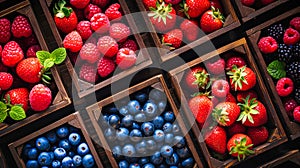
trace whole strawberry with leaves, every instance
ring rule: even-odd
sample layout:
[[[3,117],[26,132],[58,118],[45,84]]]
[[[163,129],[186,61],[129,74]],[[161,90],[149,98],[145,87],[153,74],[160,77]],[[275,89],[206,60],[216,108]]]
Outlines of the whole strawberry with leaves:
[[[216,152],[220,154],[225,154],[226,150],[226,145],[227,137],[225,129],[222,127],[217,125],[207,132],[204,136],[206,145],[215,152]]]
[[[229,75],[231,87],[234,88],[235,91],[239,90],[240,91],[245,91],[250,89],[254,87],[256,83],[256,74],[249,68],[245,66],[237,68],[238,67],[234,65],[232,69],[228,72],[227,71],[227,75]]]
[[[255,153],[252,149],[253,145],[252,141],[250,137],[244,134],[235,134],[228,140],[227,145],[227,149],[229,152],[233,157],[237,157],[239,161],[242,160],[244,160],[246,157],[247,156],[251,155]]]
[[[185,0],[185,3],[183,3],[183,10],[185,14],[188,18],[196,18],[198,17],[206,11],[211,7],[210,1],[208,0]]]
[[[200,26],[204,33],[210,33],[219,29],[223,27],[224,19],[224,17],[219,10],[214,8],[215,7],[211,7],[211,10],[206,11],[201,17],[200,22]]]
[[[182,42],[183,34],[181,30],[179,29],[174,29],[164,34],[162,40],[162,44],[168,46],[170,50],[174,49],[179,48]]]
[[[185,74],[185,82],[189,89],[195,91],[200,89],[201,90],[205,89],[207,85],[209,82],[209,75],[205,69],[203,67],[199,66],[196,66],[192,68]]]
[[[188,103],[189,107],[195,118],[198,123],[198,124],[203,125],[207,118],[211,113],[213,107],[213,103],[212,102],[207,96],[203,95],[199,95],[190,99]]]
[[[212,115],[217,122],[222,126],[229,126],[233,124],[239,116],[240,114],[240,108],[236,103],[228,102],[221,102],[223,103],[219,103],[214,109]]]

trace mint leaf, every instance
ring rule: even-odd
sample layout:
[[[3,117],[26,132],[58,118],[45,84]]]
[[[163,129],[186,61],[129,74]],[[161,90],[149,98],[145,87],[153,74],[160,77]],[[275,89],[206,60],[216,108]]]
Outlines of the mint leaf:
[[[7,107],[5,103],[1,102],[0,103],[0,123],[1,123],[6,119],[7,115]]]
[[[19,106],[12,106],[10,111],[9,112],[9,116],[14,120],[21,120],[25,118],[26,118],[26,116],[25,112],[23,108]]]
[[[268,65],[267,70],[267,71],[270,75],[271,76],[275,79],[279,79],[285,77],[286,75],[285,67],[285,63],[277,60],[276,60],[272,62]]]
[[[66,49],[62,47],[56,49],[51,53],[51,57],[54,59],[54,63],[57,64],[61,64],[65,59],[67,55],[66,53]]]
[[[51,68],[54,64],[54,61],[51,59],[46,59],[44,62],[43,66],[47,69]]]
[[[50,58],[50,53],[47,51],[37,51],[36,53],[37,57],[42,65],[44,65],[45,60],[49,58]]]

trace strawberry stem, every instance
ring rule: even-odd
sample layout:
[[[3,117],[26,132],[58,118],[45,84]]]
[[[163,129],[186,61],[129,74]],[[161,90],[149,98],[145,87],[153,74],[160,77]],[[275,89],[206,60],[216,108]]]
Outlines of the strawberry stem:
[[[245,123],[248,119],[251,123],[255,123],[254,122],[252,115],[260,114],[259,113],[258,111],[254,109],[258,104],[258,103],[255,98],[254,98],[249,101],[250,95],[249,95],[245,98],[247,99],[243,99],[244,103],[238,103],[239,107],[240,105],[241,112],[237,120],[238,121],[242,121],[242,123]]]
[[[244,66],[239,68],[238,69],[236,65],[233,65],[233,66],[230,72],[227,72],[227,76],[228,74],[230,79],[231,77],[232,81],[231,84],[234,84],[235,92],[239,86],[240,89],[242,89],[242,83],[248,84],[247,79],[246,81],[245,76],[248,74],[244,71],[246,70],[246,66]]]
[[[256,153],[252,150],[248,148],[250,148],[254,145],[253,144],[247,145],[246,146],[247,140],[245,136],[244,139],[243,137],[239,143],[236,139],[235,142],[235,146],[231,148],[230,153],[228,154],[232,154],[237,153],[238,161],[240,161],[241,160],[240,156],[242,156],[242,161],[243,159],[244,160],[246,156]]]

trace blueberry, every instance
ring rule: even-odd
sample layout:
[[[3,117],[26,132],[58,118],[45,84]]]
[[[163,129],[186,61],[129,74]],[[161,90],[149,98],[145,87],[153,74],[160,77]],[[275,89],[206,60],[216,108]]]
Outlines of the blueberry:
[[[106,114],[102,116],[103,120],[106,121],[107,125],[109,121],[109,115]]]
[[[134,129],[130,132],[129,137],[130,135],[130,140],[134,142],[136,142],[140,141],[142,136],[142,132],[141,131],[137,129]]]
[[[162,156],[166,158],[170,157],[171,155],[172,157],[173,152],[173,148],[171,146],[167,145],[166,145],[162,147],[160,151]]]
[[[32,148],[28,150],[27,155],[28,159],[31,160],[37,159],[38,155],[38,150],[36,148]]]
[[[143,110],[147,117],[155,117],[157,114],[157,105],[153,103],[148,103],[150,102],[144,104],[146,105],[143,106]]]
[[[132,100],[128,102],[127,106],[129,113],[133,115],[137,114],[140,110],[141,107],[140,106],[139,102],[136,100]]]
[[[78,145],[80,146],[77,147],[77,154],[81,155],[81,156],[85,155],[89,152],[89,148],[87,144],[86,143],[82,143]]]
[[[173,166],[177,165],[179,162],[179,156],[175,153],[173,153],[171,157],[165,159],[165,161],[168,165]]]
[[[81,165],[82,163],[82,157],[78,155],[75,155],[72,159],[75,166],[77,166],[77,167]]]
[[[146,122],[147,118],[145,114],[146,113],[139,113],[135,115],[134,120],[137,122],[141,123]]]
[[[129,114],[129,112],[127,106],[124,106],[119,109],[119,113],[124,116],[127,116],[125,115]]]
[[[51,164],[52,162],[50,154],[47,152],[43,152],[41,153],[40,153],[38,157],[38,161],[39,165],[43,166],[47,166]]]
[[[69,131],[67,127],[63,126],[63,127],[58,128],[56,131],[57,136],[60,138],[65,138],[69,135]]]
[[[178,166],[171,166],[168,168],[178,168]],[[180,166],[179,165],[179,167],[180,167]]]
[[[174,135],[172,133],[169,133],[165,134],[165,143],[168,144],[172,144],[173,143]]]
[[[143,154],[147,151],[146,150],[147,145],[145,141],[140,141],[142,142],[137,143],[135,146],[137,152],[141,154]]]
[[[123,155],[131,157],[131,156],[135,155],[136,151],[134,146],[130,144],[125,145],[122,149],[122,153]]]
[[[180,132],[180,128],[178,124],[173,124],[172,128],[172,132],[175,134],[181,133]]]
[[[141,129],[145,136],[151,136],[153,134],[154,130],[154,125],[150,122],[146,122],[142,124]]]
[[[112,150],[112,152],[113,156],[117,159],[120,159],[122,156],[122,150],[120,146],[114,146]]]
[[[162,116],[157,116],[153,119],[152,123],[154,124],[155,129],[161,129],[164,124],[164,120]]]
[[[131,129],[140,129],[140,125],[138,123],[134,122],[133,123]]]
[[[37,161],[35,160],[28,160],[26,163],[26,168],[39,168],[39,165]]]
[[[105,137],[108,142],[112,142],[115,141],[116,137],[116,130],[115,129],[110,127],[110,128],[105,129],[104,134]]]
[[[48,152],[50,156],[51,160],[54,160],[54,156],[55,158],[54,153],[55,152],[50,151],[52,152]]]
[[[139,164],[137,163],[131,163],[129,166],[129,168],[141,168]]]
[[[166,122],[163,126],[163,131],[166,133],[171,133],[172,131],[173,124],[172,126],[172,124],[167,122],[167,124]]]
[[[165,135],[163,131],[161,130],[155,130],[154,135],[153,133],[153,137],[156,142],[160,142],[164,141],[165,137]]]
[[[69,141],[71,145],[75,146],[79,144],[81,140],[81,136],[77,133],[71,133],[68,138]]]
[[[160,153],[161,152],[156,151],[158,152],[156,152],[151,156],[150,157],[151,164],[152,163],[156,165],[158,165],[162,163],[163,162],[163,158]]]
[[[54,131],[49,132],[46,136],[46,137],[51,144],[54,144],[57,140],[58,139]]]
[[[69,141],[66,139],[61,140],[59,141],[59,145],[58,146],[65,149],[67,151],[69,151],[71,149],[71,145]]]
[[[155,166],[153,164],[149,163],[146,164],[142,167],[145,168],[155,168]]]
[[[53,163],[51,164],[53,168],[60,168],[61,166],[61,162],[59,160],[55,160],[51,162]]]
[[[66,153],[65,149],[63,148],[56,148],[54,151],[54,157],[59,160],[63,159],[67,154]]]
[[[41,137],[37,139],[36,142],[36,147],[38,150],[43,151],[50,149],[50,144],[47,138],[43,137]]]
[[[121,122],[122,126],[127,127],[128,128],[132,126],[134,119],[132,115],[127,115],[123,117]]]
[[[141,92],[137,92],[136,94],[135,92],[134,98],[138,101],[143,104],[144,103],[147,101],[148,97],[149,96],[145,93]]]
[[[150,139],[146,141],[147,147],[148,150],[152,150],[156,149],[156,142],[153,140]]]
[[[69,151],[68,154],[69,157],[74,157],[75,155],[76,154],[72,151]]]
[[[64,157],[61,163],[62,167],[63,168],[69,168],[74,167],[74,164],[72,158],[68,156]]]
[[[188,168],[192,168],[194,165],[194,159],[191,157],[190,157],[186,159],[181,162],[181,165],[184,167]]]
[[[128,129],[127,129],[123,127],[119,128],[116,132],[116,136],[119,141],[124,141],[128,138],[129,134],[129,133]]]
[[[175,116],[173,112],[171,111],[166,111],[163,115],[163,117],[166,122],[170,122],[171,123],[175,120]]]
[[[25,144],[22,150],[22,154],[26,157],[28,157],[28,152],[32,147],[33,146],[29,144]]]
[[[123,160],[119,162],[119,165],[118,163],[119,168],[128,168],[129,164],[126,160]]]
[[[176,150],[176,152],[181,159],[182,159],[186,158],[190,156],[190,152],[188,148],[186,147],[182,147],[184,148],[180,148]]]
[[[166,101],[159,101],[157,104],[159,112],[163,113],[161,112],[165,111],[167,105]]]
[[[161,164],[156,167],[158,168],[170,168],[164,164]]]
[[[108,120],[109,125],[114,128],[118,128],[120,124],[120,119],[118,115],[112,114],[114,115],[110,115],[109,117]]]
[[[149,99],[150,99],[154,100],[158,102],[159,101],[166,100],[166,96],[165,93],[157,89],[152,89],[149,94]]]
[[[185,139],[181,136],[175,136],[174,138],[173,145],[174,143],[176,147],[179,148],[183,148],[186,144]]]
[[[108,114],[118,114],[119,111],[118,110],[116,107],[109,107],[108,110]]]
[[[144,165],[148,163],[149,163],[149,158],[147,157],[143,157],[141,158],[140,158],[138,162],[140,165]]]

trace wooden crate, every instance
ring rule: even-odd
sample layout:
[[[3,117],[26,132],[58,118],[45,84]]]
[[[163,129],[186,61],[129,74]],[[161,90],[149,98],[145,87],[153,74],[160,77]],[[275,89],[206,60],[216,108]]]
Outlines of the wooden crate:
[[[2,151],[2,149],[0,149],[0,168],[7,168],[7,163],[4,155]]]
[[[95,162],[95,166],[96,164],[98,168],[103,168],[102,164],[96,152],[88,133],[80,116],[79,111],[75,113],[70,115],[51,124],[43,128],[42,128],[38,131],[28,135],[16,141],[11,143],[8,145],[11,152],[16,163],[19,168],[25,167],[25,165],[24,161],[21,157],[22,148],[25,143],[38,137],[56,128],[65,124],[67,124],[76,128],[80,129],[84,137],[84,139],[88,145],[91,153],[93,155]]]
[[[267,66],[262,54],[259,49],[257,45],[258,42],[261,34],[261,30],[262,30],[271,25],[277,22],[278,22],[282,21],[291,16],[295,15],[300,14],[300,7],[297,7],[297,8],[278,16],[275,18],[255,27],[247,31],[247,34],[251,42],[253,48],[255,52],[254,57],[256,58],[258,66],[261,68],[261,72],[267,84],[269,89],[269,93],[272,95],[273,99],[275,105],[279,108],[278,113],[281,117],[283,121],[283,122],[286,126],[289,135],[292,140],[297,138],[300,137],[300,124],[290,120],[283,105],[283,102],[279,96],[276,91],[275,84],[273,81],[272,77],[268,74],[267,70]]]
[[[0,0],[0,16],[4,15],[11,12],[15,11],[24,7],[30,4],[29,0],[9,0],[11,1],[5,0]]]
[[[156,32],[155,28],[154,27],[151,23],[149,18],[146,14],[142,14],[145,21],[153,39],[155,44],[159,51],[159,59],[161,62],[165,62],[177,56],[182,53],[186,52],[190,49],[202,44],[208,41],[224,34],[235,28],[236,28],[241,25],[240,24],[238,18],[230,1],[228,0],[220,0],[221,4],[222,4],[225,15],[227,16],[224,23],[223,28],[213,32],[206,35],[205,36],[203,32],[199,33],[203,36],[192,42],[172,51],[168,51],[170,50],[165,48],[164,47],[159,36]],[[137,5],[139,9],[142,13],[147,11],[141,0],[137,0],[133,2],[126,2],[128,3],[132,3],[129,5]]]
[[[72,102],[71,101],[67,94],[58,71],[57,66],[55,66],[51,69],[52,77],[53,75],[52,83],[55,83],[55,87],[57,91],[56,95],[52,95],[53,99],[52,103],[48,109],[42,112],[40,112],[34,113],[23,120],[15,122],[16,123],[0,123],[0,137],[1,137],[13,131],[39,119],[68,105]],[[1,13],[0,17],[9,17],[16,14],[21,14],[25,16],[29,19],[31,25],[34,33],[42,50],[48,50],[47,45],[43,37],[39,26],[33,11],[30,5],[28,3],[27,6],[25,6],[17,10],[8,12],[9,13]]]
[[[247,157],[252,158],[259,154],[269,150],[287,141],[286,135],[280,122],[275,109],[273,105],[270,97],[264,84],[255,62],[252,56],[249,48],[244,37],[241,39],[236,41],[218,49],[202,56],[190,62],[175,69],[170,72],[173,87],[177,96],[180,98],[181,103],[180,105],[189,123],[190,124],[195,135],[198,139],[198,143],[199,143],[204,153],[204,155],[208,163],[209,167],[215,168],[218,167],[228,167],[239,164],[238,160],[233,158],[232,157],[226,160],[219,160],[213,157],[210,153],[204,141],[203,136],[200,129],[196,123],[195,125],[195,118],[189,108],[188,103],[189,95],[187,95],[181,86],[183,86],[185,71],[186,70],[207,60],[214,57],[218,57],[219,55],[228,51],[233,51],[244,55],[247,57],[244,57],[248,63],[248,67],[249,67],[254,71],[257,76],[257,82],[255,88],[258,95],[258,99],[264,104],[267,110],[268,114],[268,123],[266,124],[269,129],[269,138],[267,142],[254,148],[255,154]]]
[[[181,115],[178,111],[170,93],[164,80],[162,75],[158,75],[156,76],[151,78],[147,80],[120,92],[99,102],[87,107],[86,109],[90,119],[94,127],[107,155],[112,166],[113,167],[118,167],[118,166],[117,162],[113,156],[108,143],[103,133],[103,131],[100,127],[98,123],[98,121],[100,118],[101,112],[103,107],[121,99],[128,95],[141,90],[148,87],[152,87],[158,89],[162,91],[166,94],[168,102],[170,105],[177,119],[177,121],[180,127],[182,132],[187,132],[185,125],[182,120]],[[192,140],[189,134],[188,133],[184,136],[187,142],[187,146],[188,146],[191,152],[193,157],[194,157],[195,163],[194,167],[199,167],[199,168],[203,167],[203,165],[200,159],[199,155],[199,151],[196,150]]]
[[[300,167],[300,154],[299,150],[294,150],[287,152],[281,156],[267,163],[260,166],[259,168],[269,168],[277,166],[282,166],[284,167],[289,166],[286,164],[289,164],[286,162],[292,162],[295,168],[298,167]],[[294,168],[293,167],[290,167],[290,164],[289,167],[292,168]],[[286,165],[284,165],[285,163]]]
[[[81,98],[102,88],[109,85],[113,82],[117,81],[127,76],[139,71],[153,63],[146,48],[144,42],[145,39],[139,34],[132,34],[137,43],[140,50],[137,56],[137,60],[136,64],[132,67],[117,74],[112,77],[102,80],[98,83],[92,84],[80,79],[73,66],[68,56],[66,60],[66,65],[69,72],[72,78],[72,81],[75,86],[77,92],[79,97]],[[39,0],[40,3],[49,24],[52,32],[55,38],[56,42],[59,46],[63,46],[62,41],[64,37],[61,36],[55,24],[52,14],[52,9],[49,8],[52,4],[54,0]],[[130,27],[132,32],[137,32],[137,27],[133,21],[134,19],[130,16],[126,16],[126,21],[128,22],[128,26]],[[123,13],[128,13],[129,10],[125,2],[121,0],[114,0],[110,3],[119,3],[122,7]]]

